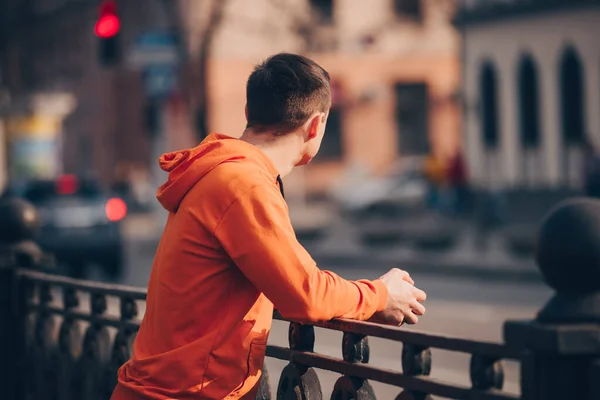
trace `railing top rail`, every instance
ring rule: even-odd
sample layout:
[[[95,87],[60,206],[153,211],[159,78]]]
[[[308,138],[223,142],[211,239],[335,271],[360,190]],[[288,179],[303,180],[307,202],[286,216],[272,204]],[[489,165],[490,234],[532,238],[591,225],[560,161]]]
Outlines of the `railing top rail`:
[[[310,325],[327,329],[386,339],[421,346],[493,357],[500,359],[509,359],[518,360],[521,354],[516,350],[503,344],[451,337],[447,336],[420,332],[412,332],[403,328],[383,325],[367,322],[345,319],[337,319],[333,320],[315,323]],[[275,311],[274,318],[283,321],[288,321]]]
[[[420,332],[412,332],[402,328],[381,325],[373,323],[344,319],[338,319],[330,321],[325,321],[312,324],[316,327],[387,339],[420,346],[428,347],[506,359],[519,359],[519,352],[503,344],[470,340]],[[60,287],[87,291],[91,293],[131,298],[137,300],[146,300],[146,289],[116,284],[101,283],[74,279],[31,270],[21,269],[17,274],[35,282],[54,285]],[[278,312],[274,312],[274,319],[290,322],[281,316]]]
[[[132,298],[136,300],[146,300],[146,289],[131,286],[116,284],[102,283],[98,282],[81,280],[35,271],[24,269],[17,270],[17,275],[25,277],[30,280],[36,282],[55,285],[61,287],[87,291],[91,293]]]

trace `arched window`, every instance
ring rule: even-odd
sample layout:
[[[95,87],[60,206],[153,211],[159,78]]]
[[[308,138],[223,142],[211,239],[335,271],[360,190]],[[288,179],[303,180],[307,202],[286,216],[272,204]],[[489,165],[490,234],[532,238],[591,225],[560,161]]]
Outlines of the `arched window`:
[[[568,144],[577,144],[582,142],[585,137],[584,106],[583,67],[580,58],[575,49],[571,48],[567,48],[563,53],[560,63],[560,97],[561,105],[562,133],[564,142]]]
[[[522,58],[518,65],[517,78],[518,92],[519,130],[519,134],[522,153],[521,156],[521,171],[523,175],[523,181],[533,185],[543,169],[541,163],[539,147],[541,138],[540,131],[540,112],[538,72],[534,59],[528,55]]]
[[[310,3],[314,10],[316,10],[321,18],[323,23],[330,23],[333,21],[334,7],[333,0],[310,0]]]
[[[540,143],[539,98],[539,88],[537,68],[533,59],[531,56],[524,56],[518,66],[518,86],[519,124],[521,144],[523,148],[537,148]]]
[[[561,128],[563,144],[561,147],[563,151],[562,161],[563,160],[562,170],[566,183],[572,184],[581,178],[581,148],[585,140],[586,133],[584,112],[585,108],[584,85],[584,72],[581,60],[576,50],[571,47],[567,47],[560,58],[559,69],[559,77],[561,120]]]
[[[491,62],[487,62],[483,64],[480,75],[480,98],[482,129],[483,141],[485,148],[489,150],[494,149],[498,146],[498,134],[499,130],[498,115],[498,96],[496,70]]]
[[[498,81],[496,69],[491,61],[485,61],[481,67],[479,79],[480,114],[482,142],[486,155],[484,158],[484,172],[486,183],[492,185],[499,177],[498,171],[501,169],[500,158],[497,153],[499,142],[499,134],[500,130],[499,121],[498,98]]]

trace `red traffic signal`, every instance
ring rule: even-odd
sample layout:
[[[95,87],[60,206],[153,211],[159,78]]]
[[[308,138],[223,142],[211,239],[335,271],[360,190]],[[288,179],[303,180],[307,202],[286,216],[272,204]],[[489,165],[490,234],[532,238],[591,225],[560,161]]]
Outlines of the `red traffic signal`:
[[[113,0],[108,0],[103,2],[100,6],[100,15],[98,20],[95,26],[95,33],[98,37],[103,38],[110,38],[114,36],[119,32],[120,28],[120,21],[116,13],[116,2]]]

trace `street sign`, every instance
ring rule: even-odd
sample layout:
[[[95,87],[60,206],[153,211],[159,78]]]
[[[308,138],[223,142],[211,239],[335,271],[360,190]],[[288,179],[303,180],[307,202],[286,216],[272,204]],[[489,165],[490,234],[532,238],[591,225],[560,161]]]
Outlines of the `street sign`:
[[[163,65],[158,64],[146,66],[143,71],[143,77],[144,89],[147,97],[156,98],[161,98],[170,94],[176,85],[176,71],[174,65]]]
[[[176,85],[176,69],[179,61],[178,42],[177,35],[166,32],[156,31],[144,33],[136,39],[128,58],[128,64],[133,68],[142,70],[143,76],[144,89],[147,96],[153,98],[162,98],[170,94]]]
[[[156,32],[149,32],[142,35],[137,38],[134,43],[128,58],[128,64],[134,68],[145,68],[154,65],[175,65],[179,62],[178,45],[178,40],[177,35],[171,33],[158,31]]]

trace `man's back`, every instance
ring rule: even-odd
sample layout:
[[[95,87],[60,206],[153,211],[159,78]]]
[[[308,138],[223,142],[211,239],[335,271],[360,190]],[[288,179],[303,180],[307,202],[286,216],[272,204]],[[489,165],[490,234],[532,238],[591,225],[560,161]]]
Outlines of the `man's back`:
[[[132,360],[121,369],[119,377],[122,385],[149,397],[197,398],[200,392],[203,398],[225,398],[236,393],[248,391],[259,381],[256,373],[262,364],[273,310],[272,303],[253,286],[234,264],[215,235],[215,231],[229,205],[251,187],[271,184],[276,191],[275,180],[269,183],[268,168],[248,158],[228,160],[213,167],[187,190],[182,186],[176,189],[186,192],[180,203],[169,215],[156,255],[149,283],[146,313],[134,345]],[[246,354],[247,362],[239,362],[241,354]],[[242,236],[239,240],[254,240]]]

